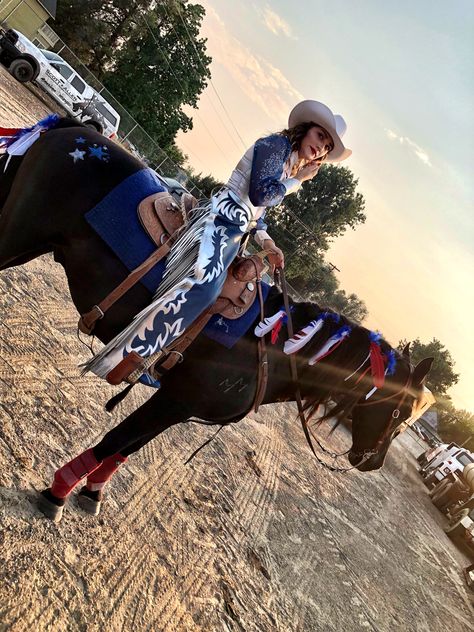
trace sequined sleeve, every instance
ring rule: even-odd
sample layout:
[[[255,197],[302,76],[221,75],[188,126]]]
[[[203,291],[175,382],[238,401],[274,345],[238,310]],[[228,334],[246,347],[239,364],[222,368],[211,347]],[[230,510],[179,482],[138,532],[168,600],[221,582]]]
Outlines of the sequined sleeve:
[[[273,135],[258,140],[255,144],[249,187],[249,198],[252,204],[257,207],[266,206],[273,206],[277,205],[281,202],[287,191],[285,185],[280,179],[283,172],[284,165],[291,152],[291,147],[287,138],[279,135]]]

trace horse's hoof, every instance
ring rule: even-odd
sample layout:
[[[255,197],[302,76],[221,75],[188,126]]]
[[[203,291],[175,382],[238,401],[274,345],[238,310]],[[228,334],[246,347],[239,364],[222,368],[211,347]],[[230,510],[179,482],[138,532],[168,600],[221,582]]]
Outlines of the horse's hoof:
[[[84,511],[90,515],[96,516],[99,515],[101,506],[101,496],[99,492],[92,492],[85,487],[83,487],[77,496],[77,502],[80,508]]]
[[[55,522],[59,522],[62,517],[65,504],[65,499],[58,499],[52,495],[49,488],[42,491],[39,495],[38,502],[37,504],[40,511],[49,519]]]

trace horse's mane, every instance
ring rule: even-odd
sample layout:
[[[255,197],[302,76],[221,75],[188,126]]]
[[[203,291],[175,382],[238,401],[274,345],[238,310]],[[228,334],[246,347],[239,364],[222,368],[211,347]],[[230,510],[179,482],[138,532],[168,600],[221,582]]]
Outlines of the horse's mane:
[[[373,380],[370,370],[356,385],[357,377],[361,375],[362,369],[351,380],[346,379],[362,365],[367,358],[374,335],[370,330],[329,308],[322,307],[315,303],[306,302],[300,303],[293,302],[294,310],[294,333],[300,330],[323,313],[333,314],[337,319],[326,318],[320,331],[301,349],[297,353],[297,362],[300,386],[304,400],[304,407],[309,419],[317,412],[321,405],[325,405],[325,413],[320,420],[336,417],[340,422],[349,416],[358,401],[373,388]],[[381,351],[386,357],[391,355],[395,363],[394,374],[387,377],[383,388],[386,394],[399,392],[406,382],[409,366],[408,360],[381,337],[377,340]],[[350,327],[350,333],[340,345],[326,357],[317,362],[313,366],[309,366],[308,362],[318,349],[342,327]],[[363,368],[371,366],[368,360]]]

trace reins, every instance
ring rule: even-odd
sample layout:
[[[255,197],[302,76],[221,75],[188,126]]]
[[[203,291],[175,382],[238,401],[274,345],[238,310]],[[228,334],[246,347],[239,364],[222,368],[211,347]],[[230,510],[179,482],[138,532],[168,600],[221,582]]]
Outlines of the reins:
[[[386,429],[373,448],[369,450],[365,450],[361,455],[361,460],[355,465],[345,468],[329,465],[320,459],[315,450],[311,437],[315,440],[322,452],[335,459],[348,453],[351,450],[338,454],[330,451],[322,445],[308,424],[302,401],[295,356],[294,354],[289,354],[291,377],[298,411],[298,415],[307,441],[310,448],[318,463],[331,471],[342,473],[350,471],[359,467],[366,461],[377,453],[380,446],[386,439],[392,428],[392,423],[388,424]],[[282,268],[277,268],[274,274],[278,277],[283,297],[283,301],[287,319],[288,338],[293,338],[294,334],[285,275]],[[361,403],[355,406],[365,406],[374,405],[392,399],[402,393],[402,397],[393,411],[391,419],[398,419],[400,414],[400,410],[407,395],[412,379],[412,369],[410,365],[410,371],[407,382],[403,388],[395,394],[379,399],[377,401]],[[355,382],[354,387],[358,385],[361,380],[367,372],[367,369],[360,378]],[[350,377],[359,370],[357,369]]]
[[[306,439],[311,450],[318,461],[319,459],[314,448],[308,426],[301,397],[295,356],[292,353],[289,357],[291,376],[298,412],[298,416],[300,420]],[[284,306],[287,318],[287,323],[288,337],[291,338],[294,336],[292,319],[287,288],[286,280],[283,268],[276,268],[275,273],[278,277],[282,291]]]
[[[335,459],[340,456],[327,450],[320,442],[308,425],[302,401],[299,383],[295,356],[291,353],[289,356],[291,375],[299,417],[306,439],[312,452],[319,464],[331,471],[342,473],[352,470],[358,467],[372,456],[372,452],[363,455],[362,460],[354,466],[346,468],[342,468],[325,463],[317,454],[311,439],[312,436],[323,452]],[[285,275],[282,268],[278,268],[275,272],[279,279],[279,283],[282,291],[284,306],[287,318],[288,337],[292,338],[294,334]]]

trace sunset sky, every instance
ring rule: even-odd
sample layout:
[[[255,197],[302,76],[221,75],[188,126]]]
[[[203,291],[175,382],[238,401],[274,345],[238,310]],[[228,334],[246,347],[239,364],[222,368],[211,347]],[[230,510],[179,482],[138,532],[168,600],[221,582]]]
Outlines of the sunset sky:
[[[194,131],[179,136],[178,142],[194,169],[225,180],[245,148],[263,134],[285,128],[289,111],[300,99],[311,98],[323,101],[348,121],[345,145],[353,149],[353,156],[345,164],[355,173],[366,202],[367,223],[335,241],[327,257],[340,269],[341,287],[365,300],[370,313],[367,325],[380,330],[395,345],[400,338],[430,340],[435,336],[450,350],[462,379],[450,391],[456,406],[474,411],[474,350],[471,320],[474,308],[474,229],[472,199],[473,145],[473,1],[457,0],[447,3],[436,0],[400,0],[396,3],[364,0],[355,3],[344,0],[301,0],[296,4],[280,0],[244,2],[224,0],[198,0],[207,10],[201,33],[208,38],[208,52],[212,57],[212,84],[202,96],[197,113],[193,111]]]

